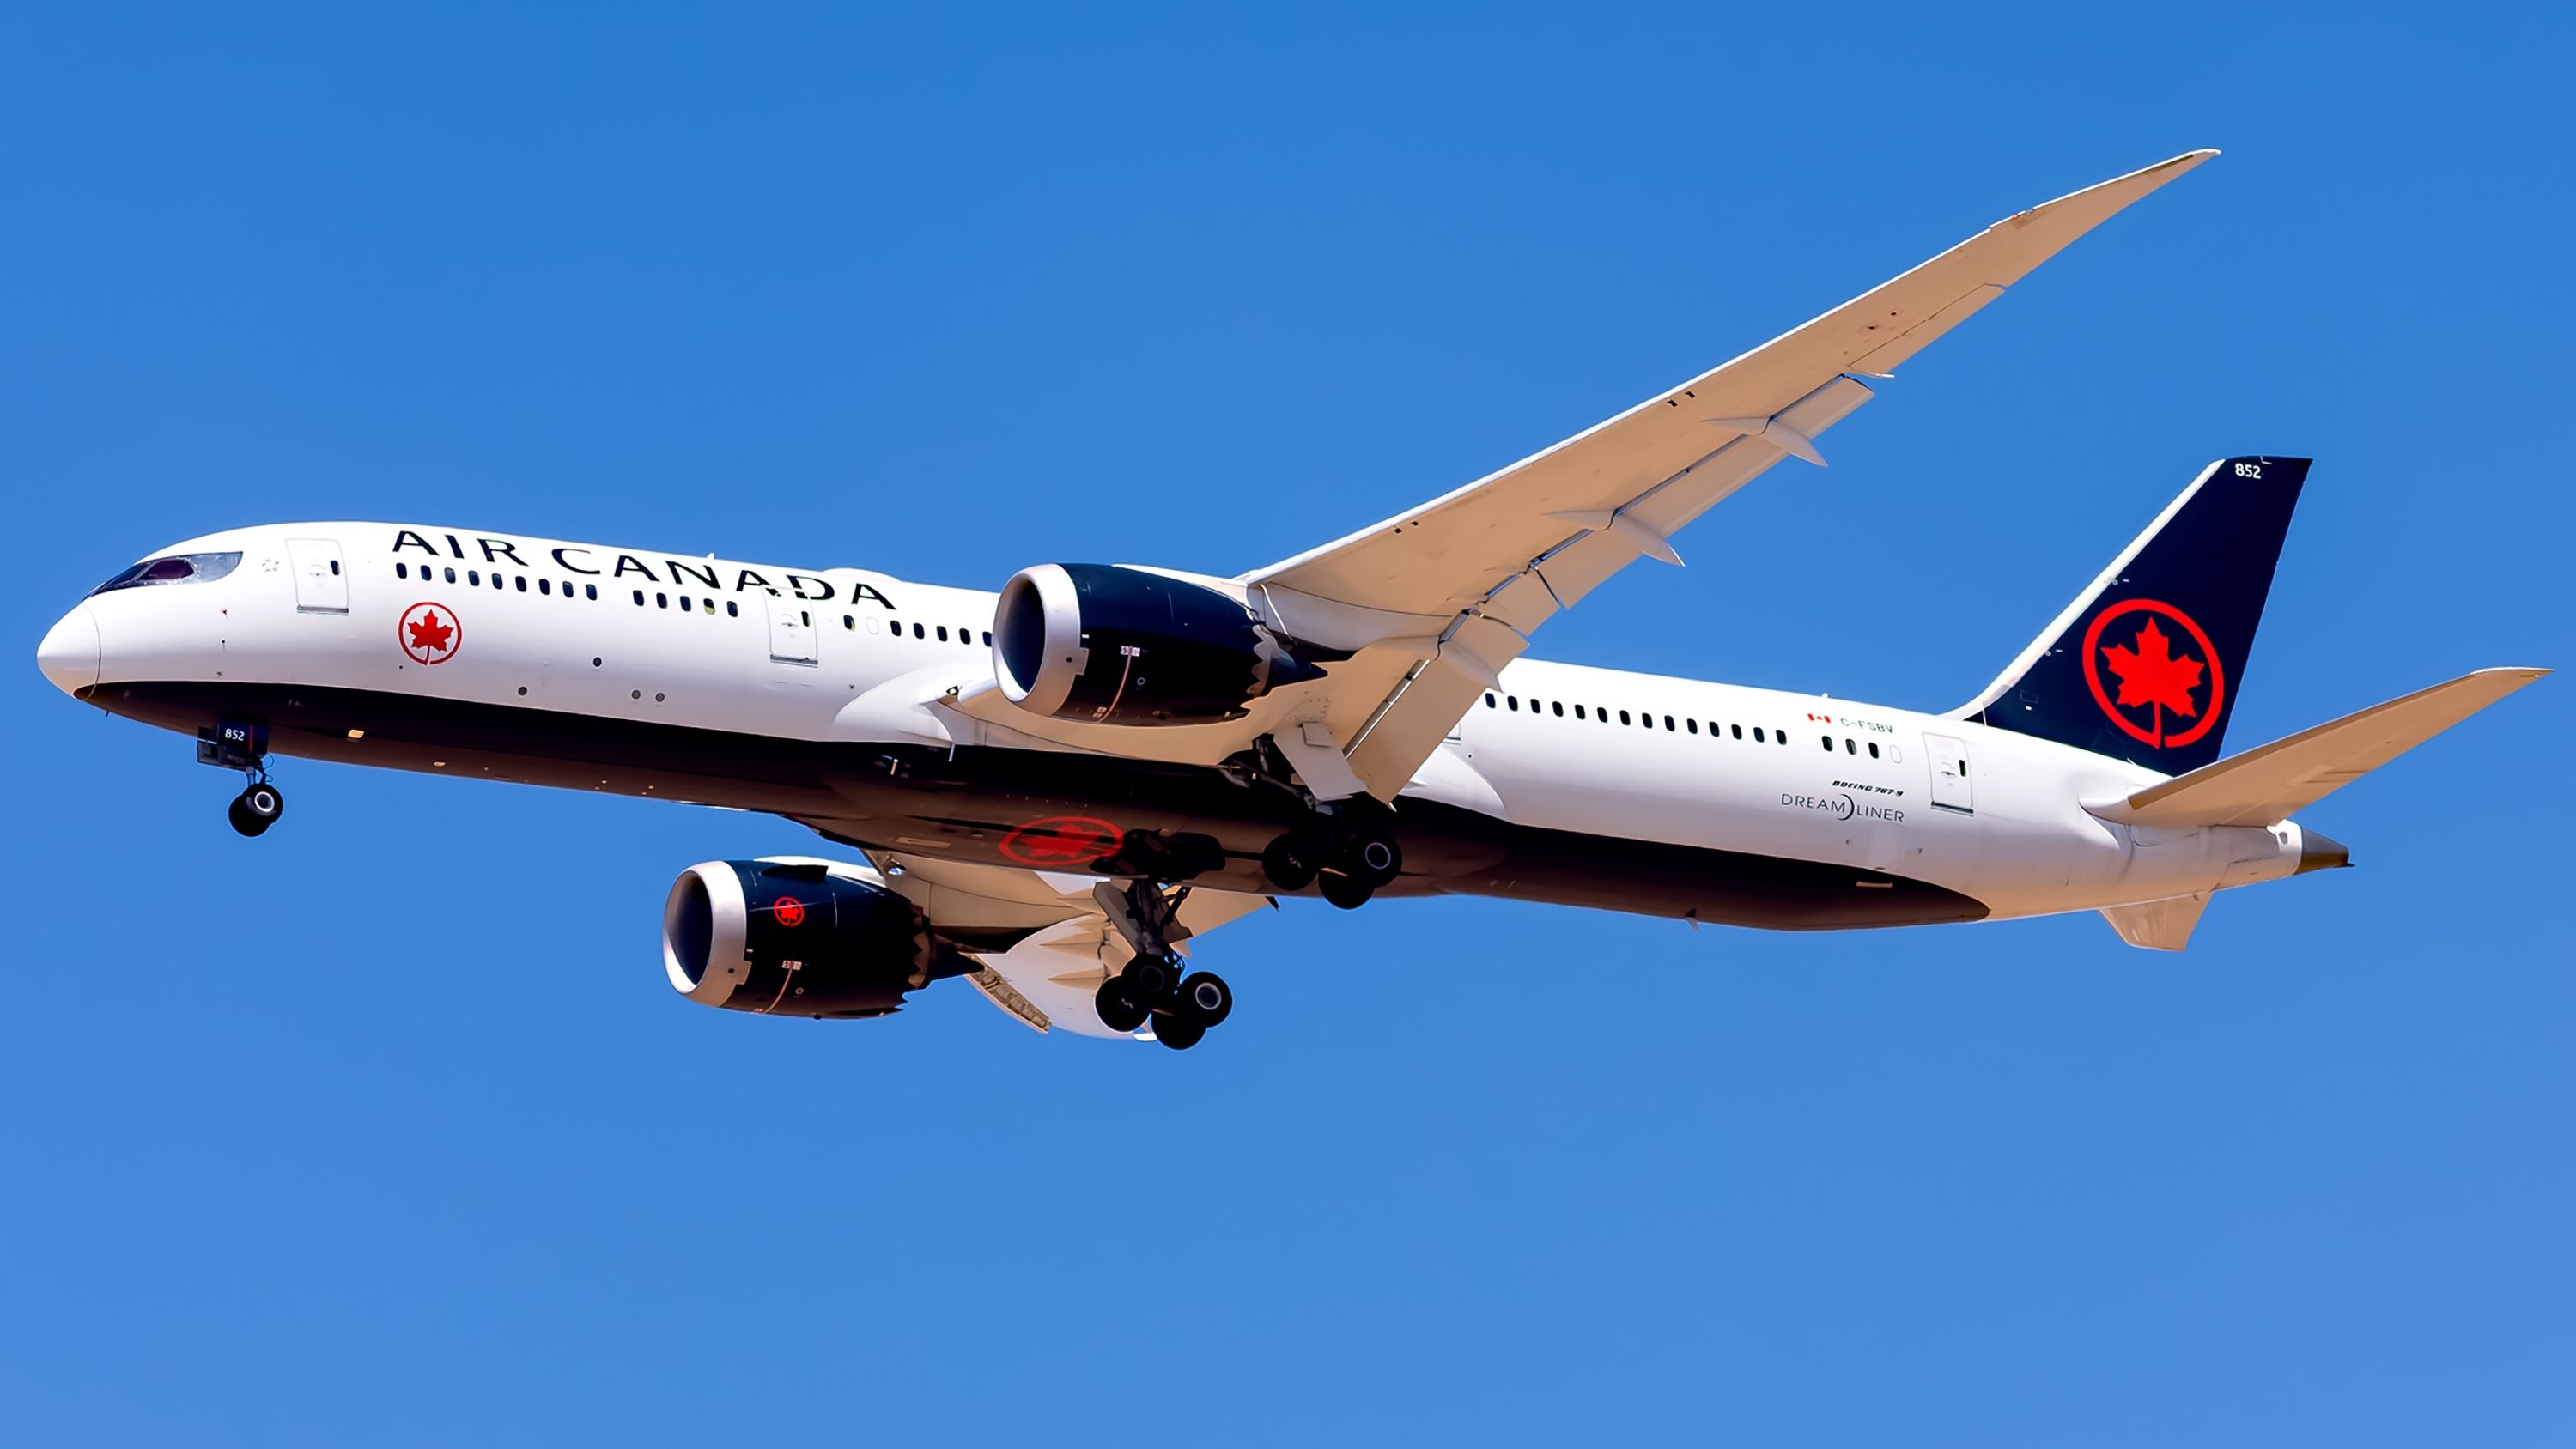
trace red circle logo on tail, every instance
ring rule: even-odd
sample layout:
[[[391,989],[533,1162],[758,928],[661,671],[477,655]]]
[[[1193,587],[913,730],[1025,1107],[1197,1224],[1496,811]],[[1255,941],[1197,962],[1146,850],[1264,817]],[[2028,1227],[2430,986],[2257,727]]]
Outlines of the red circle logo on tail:
[[[2223,672],[2209,637],[2191,617],[2169,604],[2133,598],[2104,608],[2089,624],[2082,647],[2084,679],[2101,710],[2130,737],[2156,749],[2183,747],[2201,739],[2213,726],[2224,700]]]
[[[398,624],[398,644],[413,661],[426,666],[440,664],[452,658],[461,644],[461,625],[451,610],[442,605],[424,602],[414,605],[403,614]]]

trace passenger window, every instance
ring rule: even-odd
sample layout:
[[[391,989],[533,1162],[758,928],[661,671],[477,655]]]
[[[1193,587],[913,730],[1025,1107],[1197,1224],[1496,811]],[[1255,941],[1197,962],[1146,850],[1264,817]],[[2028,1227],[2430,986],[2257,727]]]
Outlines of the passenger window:
[[[403,579],[408,577],[407,563],[401,562],[397,562],[396,566],[398,579]]]
[[[716,601],[709,597],[702,600],[702,609],[705,614],[711,616],[715,613]]]
[[[1498,708],[1498,700],[1495,694],[1489,691],[1484,694],[1485,705],[1490,709]]]
[[[692,607],[691,597],[684,594],[679,597],[679,607],[682,612],[688,612]]]
[[[444,581],[453,585],[456,581],[456,572],[451,566],[444,569]]]
[[[1574,706],[1574,718],[1581,720],[1587,718],[1585,711],[1585,707],[1579,703]]]
[[[1788,737],[1785,731],[1776,732],[1775,738],[1776,742],[1785,747],[1788,743]]]
[[[1507,696],[1507,706],[1510,711],[1517,712],[1520,706],[1516,696]]]
[[[1744,731],[1740,723],[1729,727],[1731,738],[1738,741],[1742,740],[1744,736]]]
[[[1619,712],[1619,720],[1622,725],[1628,725],[1632,723],[1630,712],[1624,709]]]
[[[845,631],[855,632],[855,616],[844,614],[844,625]]]
[[[470,586],[479,586],[480,582],[479,575],[479,571],[468,570],[468,582]]]
[[[525,576],[514,576],[515,587],[518,592],[526,593],[528,585]]]
[[[1880,757],[1880,746],[1875,742],[1870,742],[1867,747],[1868,756],[1875,760]]]
[[[332,575],[337,576],[341,574],[342,570],[340,561],[336,558],[329,561],[329,570]]]
[[[983,631],[981,638],[982,645],[990,646],[992,642],[992,637],[990,631]]]
[[[1675,729],[1674,717],[1666,714],[1663,718],[1664,728],[1670,731]]]
[[[1688,733],[1695,735],[1699,732],[1698,722],[1694,719],[1685,721]]]
[[[1854,755],[1858,753],[1855,740],[1846,736],[1844,743],[1847,755]]]
[[[949,639],[949,630],[947,626],[936,626],[935,634],[937,642],[947,643]]]
[[[669,605],[669,597],[666,593],[656,592],[655,597],[657,607],[668,609]]]
[[[925,638],[924,626],[918,622],[914,622],[911,627],[911,636],[917,640]]]
[[[1565,714],[1565,708],[1562,701],[1551,702],[1551,711],[1557,717],[1562,718]]]
[[[726,609],[728,617],[739,617],[739,601],[727,600]]]
[[[1753,738],[1756,743],[1765,742],[1765,736],[1763,727],[1756,726],[1753,731]]]
[[[584,585],[586,599],[595,601],[598,596],[596,585]]]
[[[551,582],[541,577],[538,582],[538,590],[541,595],[551,595]]]
[[[1830,736],[1824,736],[1819,738],[1822,747],[1826,752],[1830,753],[1833,743]]]

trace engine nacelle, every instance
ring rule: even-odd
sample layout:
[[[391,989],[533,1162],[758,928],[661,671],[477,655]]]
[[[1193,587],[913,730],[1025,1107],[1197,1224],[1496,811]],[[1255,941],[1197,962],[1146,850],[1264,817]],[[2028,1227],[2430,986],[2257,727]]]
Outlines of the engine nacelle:
[[[662,935],[666,969],[672,988],[698,1004],[756,1013],[819,1018],[860,1018],[899,1011],[907,993],[942,977],[972,970],[972,964],[937,940],[919,907],[850,867],[811,859],[707,862],[683,871],[667,897]]]
[[[1006,582],[999,599],[993,632],[996,674],[1005,697],[1020,708],[1051,718],[1136,726],[1189,725],[1240,718],[1251,702],[1280,687],[1322,677],[1322,671],[1296,658],[1240,601],[1205,585],[1129,567],[1085,564],[1047,564],[1024,569]]]

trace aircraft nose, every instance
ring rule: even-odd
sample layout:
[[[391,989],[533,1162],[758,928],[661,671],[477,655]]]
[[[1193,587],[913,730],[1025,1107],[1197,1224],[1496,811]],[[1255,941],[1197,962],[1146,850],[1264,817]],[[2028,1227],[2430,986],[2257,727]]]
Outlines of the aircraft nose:
[[[77,696],[97,683],[100,670],[101,643],[96,621],[85,603],[64,616],[41,640],[37,653],[38,664],[45,677],[64,692]]]

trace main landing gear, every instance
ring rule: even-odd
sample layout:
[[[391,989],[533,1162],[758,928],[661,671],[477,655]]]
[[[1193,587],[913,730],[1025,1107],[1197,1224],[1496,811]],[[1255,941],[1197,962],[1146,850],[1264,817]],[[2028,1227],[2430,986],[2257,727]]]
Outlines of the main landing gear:
[[[1301,891],[1311,884],[1335,907],[1352,910],[1368,902],[1376,891],[1393,882],[1402,873],[1402,850],[1390,833],[1376,823],[1321,817],[1288,830],[1272,841],[1263,853],[1264,871],[1271,883],[1284,891]]]
[[[258,837],[275,824],[283,813],[283,793],[269,780],[266,767],[267,727],[262,725],[222,719],[214,728],[199,730],[197,756],[199,763],[241,771],[249,782],[228,808],[228,819],[234,829],[245,837]]]
[[[1185,964],[1176,947],[1192,933],[1176,917],[1190,887],[1168,889],[1140,879],[1122,887],[1106,881],[1094,887],[1094,896],[1136,954],[1121,971],[1105,979],[1095,994],[1095,1008],[1104,1026],[1129,1034],[1151,1021],[1156,1039],[1174,1050],[1187,1050],[1230,1015],[1233,1005],[1231,990],[1221,977],[1204,970],[1183,975]]]

